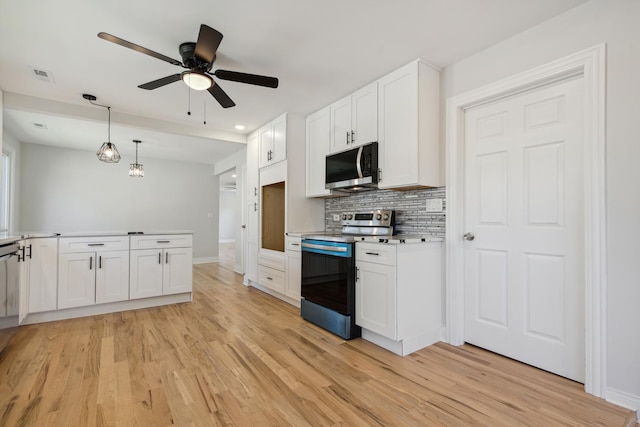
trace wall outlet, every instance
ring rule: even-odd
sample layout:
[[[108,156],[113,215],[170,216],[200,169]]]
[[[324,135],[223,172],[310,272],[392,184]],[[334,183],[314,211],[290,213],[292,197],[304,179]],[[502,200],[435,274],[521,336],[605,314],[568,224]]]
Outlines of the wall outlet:
[[[439,198],[435,199],[426,199],[426,212],[431,213],[441,213],[443,210],[443,200]]]
[[[340,214],[333,214],[333,221],[336,222],[340,221]]]

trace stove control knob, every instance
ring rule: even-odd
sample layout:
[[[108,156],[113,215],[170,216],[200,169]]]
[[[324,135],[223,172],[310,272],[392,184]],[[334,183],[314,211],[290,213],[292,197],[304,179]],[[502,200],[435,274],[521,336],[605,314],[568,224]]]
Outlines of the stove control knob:
[[[389,214],[384,214],[383,219],[384,220],[388,220],[389,218]]]
[[[346,220],[347,219],[347,215],[345,214],[342,215],[342,220]]]
[[[381,220],[382,216],[379,212],[376,216],[376,218],[377,220]]]
[[[353,215],[352,214],[348,214],[348,219],[351,220],[353,219]]]

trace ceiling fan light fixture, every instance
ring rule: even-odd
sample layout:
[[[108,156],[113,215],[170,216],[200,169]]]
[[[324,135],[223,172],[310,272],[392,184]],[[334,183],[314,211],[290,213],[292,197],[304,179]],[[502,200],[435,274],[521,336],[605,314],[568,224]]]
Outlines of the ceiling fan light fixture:
[[[208,76],[204,74],[196,72],[190,71],[186,71],[181,74],[182,79],[186,85],[195,90],[201,91],[209,89],[213,84],[213,80]]]

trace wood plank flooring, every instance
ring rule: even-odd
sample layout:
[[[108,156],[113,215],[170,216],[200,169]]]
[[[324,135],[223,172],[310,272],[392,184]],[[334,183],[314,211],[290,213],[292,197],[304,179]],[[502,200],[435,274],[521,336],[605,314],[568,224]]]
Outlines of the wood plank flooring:
[[[194,302],[22,327],[0,355],[0,426],[407,426],[518,426],[634,426],[633,413],[582,392],[581,385],[471,346],[454,347],[441,343],[402,358],[362,340],[345,341],[302,320],[296,308],[241,283],[241,276],[232,272],[232,263],[197,265],[194,269]]]

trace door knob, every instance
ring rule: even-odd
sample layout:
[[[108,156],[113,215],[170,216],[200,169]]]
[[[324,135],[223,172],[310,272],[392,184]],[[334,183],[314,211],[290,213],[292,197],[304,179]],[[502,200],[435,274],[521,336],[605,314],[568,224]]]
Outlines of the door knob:
[[[473,233],[468,232],[464,234],[463,238],[468,241],[473,241],[475,237]]]

